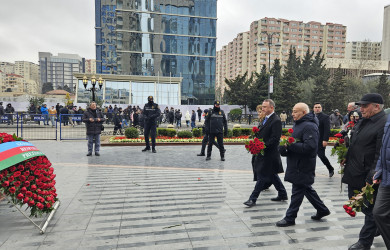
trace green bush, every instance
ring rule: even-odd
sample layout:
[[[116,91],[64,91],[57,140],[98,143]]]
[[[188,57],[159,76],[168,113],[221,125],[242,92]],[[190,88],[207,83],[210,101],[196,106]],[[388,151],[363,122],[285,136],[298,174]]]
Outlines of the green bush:
[[[232,115],[242,115],[242,109],[238,108],[230,110],[229,114]]]
[[[235,138],[236,137],[244,135],[248,135],[248,136],[252,133],[252,129],[250,128],[234,128],[232,132],[232,134]]]
[[[125,134],[126,138],[138,138],[139,136],[139,132],[137,128],[133,127],[130,127],[125,129]]]
[[[233,131],[230,129],[228,129],[228,135],[226,136],[224,135],[225,138],[228,138],[233,137]]]
[[[174,137],[176,134],[177,133],[175,129],[161,128],[157,128],[157,136],[163,136]]]
[[[192,138],[192,132],[190,131],[183,130],[185,131],[180,131],[177,133],[177,137],[180,138]]]
[[[202,133],[202,128],[194,128],[192,131],[193,136],[196,137],[201,137]]]

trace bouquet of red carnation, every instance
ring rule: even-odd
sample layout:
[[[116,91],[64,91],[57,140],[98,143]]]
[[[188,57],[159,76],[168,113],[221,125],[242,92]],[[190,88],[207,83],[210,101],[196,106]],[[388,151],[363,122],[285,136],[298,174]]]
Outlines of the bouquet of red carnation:
[[[258,137],[258,136],[260,129],[257,127],[253,127],[252,130],[252,134],[251,132],[250,138],[254,138]]]
[[[262,139],[254,138],[253,140],[247,141],[245,143],[245,147],[247,151],[253,155],[257,155],[259,154],[264,155],[264,150],[266,147]]]
[[[30,217],[41,215],[45,213],[49,213],[53,210],[53,205],[57,200],[57,195],[55,187],[55,174],[50,162],[39,150],[30,143],[14,135],[10,135],[5,133],[0,133],[0,192],[9,197],[14,204],[22,207],[25,203],[30,211]]]
[[[373,205],[374,194],[375,188],[374,190],[373,185],[367,184],[366,186],[362,188],[361,192],[357,191],[359,190],[353,190],[356,195],[351,198],[343,207],[348,214],[352,217],[356,217],[356,212],[361,212],[362,207],[365,206],[367,207],[366,202],[368,202]]]
[[[337,141],[331,151],[331,156],[337,155],[338,157],[338,163],[341,163],[345,161],[348,149],[345,144],[345,141],[342,134],[340,133],[338,133],[334,135],[337,139]],[[344,173],[344,166],[340,165],[340,169],[339,173],[342,174]]]
[[[292,144],[297,142],[297,140],[293,137],[290,135],[293,133],[293,129],[289,128],[287,133],[286,133],[284,137],[282,137],[280,142],[280,146],[288,146]]]

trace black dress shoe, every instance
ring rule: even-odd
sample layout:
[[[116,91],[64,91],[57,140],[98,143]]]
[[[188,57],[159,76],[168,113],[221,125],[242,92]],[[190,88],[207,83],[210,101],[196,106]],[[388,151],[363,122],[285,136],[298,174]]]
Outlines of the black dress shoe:
[[[330,211],[328,210],[325,212],[317,212],[316,215],[311,216],[311,219],[314,220],[320,220],[324,217],[330,215]]]
[[[370,248],[370,246],[365,246],[361,243],[359,241],[349,247],[348,250],[369,250]]]
[[[245,205],[249,207],[255,206],[256,205],[256,201],[255,203],[254,201],[249,199],[249,200],[243,203]]]
[[[92,153],[90,151],[89,154],[88,152],[86,156],[92,156]]]
[[[225,158],[223,157],[221,157],[221,161],[225,161]]]
[[[277,228],[278,227],[286,227],[295,225],[295,222],[291,222],[287,221],[284,219],[281,220],[276,223]]]
[[[212,157],[208,156],[206,157],[206,161],[211,160],[211,158]]]
[[[143,152],[150,151],[150,148],[146,147],[141,151]]]
[[[334,173],[334,170],[333,170],[329,172],[329,177],[333,177]]]
[[[95,152],[96,157],[97,156],[100,156],[100,153],[99,152]]]
[[[156,151],[153,147],[152,152],[152,153],[156,153]]]
[[[284,201],[288,200],[288,197],[284,197],[278,196],[274,198],[271,198],[271,201]]]
[[[199,153],[201,154],[197,154],[197,156],[205,156],[205,154],[203,153]]]

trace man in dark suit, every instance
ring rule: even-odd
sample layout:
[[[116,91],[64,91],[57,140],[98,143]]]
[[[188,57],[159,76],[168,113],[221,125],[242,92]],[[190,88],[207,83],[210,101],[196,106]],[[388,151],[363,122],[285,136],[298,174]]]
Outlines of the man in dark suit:
[[[315,103],[313,110],[315,115],[317,118],[319,122],[319,127],[318,125],[319,131],[318,149],[317,154],[318,156],[325,165],[327,168],[329,172],[329,177],[332,177],[334,174],[334,168],[333,168],[325,154],[325,150],[328,143],[330,131],[330,123],[329,116],[323,113],[322,110],[322,105],[319,103]]]
[[[254,181],[256,181],[255,187],[248,201],[244,202],[245,206],[251,207],[255,205],[261,191],[266,190],[272,183],[278,191],[278,196],[270,200],[277,201],[287,200],[287,192],[278,175],[278,173],[284,173],[279,152],[277,152],[282,130],[282,124],[280,118],[274,113],[275,103],[270,99],[266,99],[262,105],[262,111],[265,115],[264,121],[259,126],[260,131],[259,131],[257,136],[259,139],[263,139],[265,145],[264,156],[260,154],[252,157],[252,164],[254,176]]]
[[[276,226],[281,227],[285,227],[295,225],[295,219],[305,196],[317,211],[315,215],[311,216],[311,219],[318,220],[330,214],[329,210],[322,201],[312,186],[314,182],[316,162],[317,151],[319,134],[318,129],[318,119],[315,118],[314,114],[310,113],[308,105],[304,103],[298,103],[294,106],[292,115],[295,122],[293,129],[294,130],[291,136],[296,139],[296,142],[290,145],[283,146],[279,146],[279,150],[282,156],[287,156],[287,167],[285,177],[285,181],[292,182],[292,189],[291,202],[284,218],[276,223]]]

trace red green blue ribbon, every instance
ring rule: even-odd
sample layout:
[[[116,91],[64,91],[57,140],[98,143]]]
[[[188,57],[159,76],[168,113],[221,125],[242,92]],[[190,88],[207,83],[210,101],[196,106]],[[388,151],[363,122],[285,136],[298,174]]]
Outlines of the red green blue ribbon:
[[[41,156],[45,155],[37,149],[34,145],[29,142],[21,141],[14,141],[12,142],[8,142],[0,144],[0,171],[19,163],[34,157]]]

